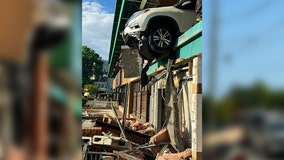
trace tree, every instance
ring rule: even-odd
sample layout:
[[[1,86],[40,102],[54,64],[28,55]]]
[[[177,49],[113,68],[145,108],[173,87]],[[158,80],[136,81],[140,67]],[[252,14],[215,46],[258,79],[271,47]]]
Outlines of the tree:
[[[103,77],[103,63],[102,59],[99,55],[98,53],[97,53],[92,49],[86,46],[82,46],[82,80],[83,86],[86,84],[92,84],[93,82],[91,78],[92,77],[96,78],[98,81],[100,77]]]
[[[92,95],[93,95],[99,91],[99,88],[96,86],[92,84],[88,84],[84,85],[84,91],[86,91]]]

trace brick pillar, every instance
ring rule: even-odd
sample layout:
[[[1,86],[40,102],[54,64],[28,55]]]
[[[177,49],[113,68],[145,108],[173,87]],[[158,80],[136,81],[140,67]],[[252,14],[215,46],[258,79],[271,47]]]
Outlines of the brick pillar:
[[[191,105],[191,118],[192,124],[191,122],[192,136],[192,159],[195,160],[201,160],[202,158],[202,57],[201,55],[199,56],[194,58],[193,60],[192,73],[193,77],[191,87]]]
[[[37,67],[35,73],[35,91],[33,111],[34,121],[33,119],[34,125],[33,123],[34,134],[32,138],[33,148],[33,156],[35,156],[30,159],[39,159],[44,160],[48,159],[47,156],[48,133],[47,108],[47,103],[48,71],[48,55],[44,52],[39,55],[38,61],[36,67]]]

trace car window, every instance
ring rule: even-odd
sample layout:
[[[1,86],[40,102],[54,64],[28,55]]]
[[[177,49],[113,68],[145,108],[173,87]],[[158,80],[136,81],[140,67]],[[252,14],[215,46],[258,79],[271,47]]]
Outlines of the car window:
[[[176,8],[188,10],[194,10],[196,5],[196,0],[184,0],[180,2],[176,5]]]

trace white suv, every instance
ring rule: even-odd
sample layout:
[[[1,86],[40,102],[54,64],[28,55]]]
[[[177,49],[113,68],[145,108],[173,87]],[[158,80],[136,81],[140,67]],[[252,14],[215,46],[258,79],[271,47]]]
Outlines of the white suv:
[[[139,11],[133,14],[128,20],[125,25],[125,28],[122,34],[123,39],[126,44],[133,48],[138,48],[141,56],[146,59],[154,59],[158,57],[162,54],[169,53],[174,44],[176,39],[179,35],[187,30],[195,24],[195,15],[196,17],[195,8],[195,3],[191,0],[182,0],[176,4],[172,6],[155,8],[150,8]]]

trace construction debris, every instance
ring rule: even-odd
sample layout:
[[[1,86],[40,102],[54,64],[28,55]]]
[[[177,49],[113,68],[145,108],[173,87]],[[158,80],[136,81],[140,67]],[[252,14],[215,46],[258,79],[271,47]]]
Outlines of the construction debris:
[[[192,156],[192,152],[191,149],[186,149],[185,151],[178,153],[172,153],[159,155],[157,158],[157,160],[190,160],[188,159]]]
[[[141,121],[136,121],[135,123],[129,126],[129,128],[133,130],[138,131],[141,133],[146,134],[150,136],[153,136],[155,133],[155,129],[154,129],[152,124],[147,122],[145,123],[139,122]]]
[[[142,144],[146,143],[150,140],[150,136],[136,131],[132,130],[128,128],[125,128],[125,133],[126,139],[134,143],[139,145]],[[121,133],[121,131],[118,125],[116,124],[111,124],[99,121],[96,121],[96,126],[98,127],[102,127],[102,131],[106,133],[112,133],[112,136],[115,136],[120,137]]]
[[[189,159],[191,156],[191,149],[182,150],[182,148],[178,146],[178,151],[176,148],[176,143],[173,142],[179,132],[178,126],[173,126],[174,123],[170,125],[168,124],[156,134],[155,130],[152,124],[148,122],[144,122],[137,120],[134,118],[125,118],[119,117],[115,108],[113,107],[108,107],[113,109],[115,118],[108,113],[101,114],[93,111],[92,108],[85,108],[83,112],[82,133],[82,149],[83,153],[82,158],[85,160],[94,159],[107,159],[132,160],[155,159],[162,160],[175,159],[180,160]],[[168,102],[169,106],[174,107],[172,111],[176,113],[175,108],[174,99],[170,99],[173,100]],[[175,134],[175,138],[170,136],[170,132]],[[173,117],[169,118],[169,122],[174,121]],[[171,130],[169,133],[169,128],[173,129],[177,129],[177,131]],[[170,98],[174,98],[172,94]]]
[[[172,72],[169,72],[167,79],[166,86],[165,101],[166,107],[169,113],[167,127],[168,131],[172,146],[174,147],[176,151],[180,152],[184,150],[184,146],[183,143],[180,129],[181,129],[180,123],[179,112],[181,109],[179,105],[178,106],[177,92],[175,87],[174,86],[173,77]],[[172,63],[169,59],[167,70],[168,69],[169,69]]]
[[[95,135],[98,135],[102,133],[102,127],[82,127],[82,136],[86,136],[91,137]]]
[[[149,143],[156,144],[160,142],[169,142],[170,140],[167,129],[165,128],[161,130],[157,133],[157,134],[151,137]]]
[[[183,160],[191,158],[191,149],[186,149],[185,151],[177,153],[173,146],[171,145],[171,141],[168,130],[167,128],[162,128],[156,135],[152,124],[148,122],[144,123],[133,118],[125,120],[125,128],[123,131],[125,135],[121,136],[122,131],[122,127],[118,125],[122,123],[122,120],[117,121],[118,119],[111,117],[105,117],[105,115],[91,113],[90,115],[87,110],[86,113],[87,116],[83,115],[85,120],[82,127],[82,133],[83,153],[82,158],[85,160],[92,159],[92,157],[100,157],[104,159],[108,159],[137,160],[149,159],[168,160]]]
[[[140,151],[135,152],[127,150],[128,151],[119,151],[121,152],[117,151],[114,151],[115,154],[119,155],[120,158],[127,160],[143,160],[144,158],[144,154]]]

